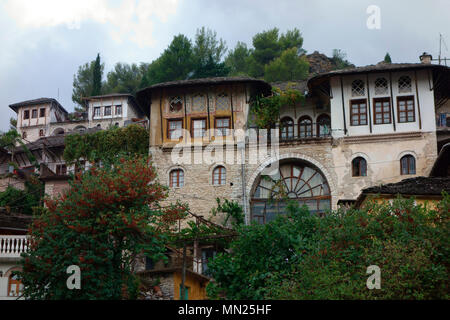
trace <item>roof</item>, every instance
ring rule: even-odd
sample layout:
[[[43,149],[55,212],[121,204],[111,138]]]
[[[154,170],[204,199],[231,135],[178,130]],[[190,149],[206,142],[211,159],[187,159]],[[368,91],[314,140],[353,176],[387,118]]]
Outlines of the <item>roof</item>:
[[[28,215],[20,214],[13,214],[15,213],[7,214],[6,212],[3,208],[1,211],[0,209],[0,229],[15,230],[26,231],[31,223],[32,221],[32,216]]]
[[[448,175],[448,168],[450,165],[450,143],[448,143],[444,145],[440,151],[438,156],[432,168],[430,175],[432,177],[444,177]]]
[[[270,84],[272,85],[270,86],[278,88],[284,91],[289,88],[297,90],[303,93],[306,91],[307,91],[307,80],[295,80],[293,81],[274,82]]]
[[[141,112],[143,112],[149,119],[150,115],[150,112],[141,106],[133,95],[128,93],[113,93],[109,94],[101,95],[86,97],[82,99],[87,101],[89,100],[104,99],[118,97],[128,97],[132,102],[134,104],[139,108]]]
[[[450,67],[445,66],[441,65],[420,63],[387,63],[381,62],[375,65],[370,65],[352,68],[340,69],[318,74],[314,76],[309,79],[308,83],[323,78],[331,77],[337,75],[347,75],[363,73],[375,72],[396,71],[407,70],[430,69],[434,69],[449,70],[450,72]]]
[[[399,195],[418,196],[437,196],[441,195],[442,191],[450,192],[450,177],[422,177],[418,177],[405,179],[399,182],[370,187],[363,189],[356,202],[356,206],[360,205],[367,195],[372,194],[394,195],[401,194]]]
[[[40,104],[53,103],[57,105],[62,111],[68,114],[67,110],[55,99],[53,98],[40,98],[36,99],[28,100],[12,104],[8,106],[17,113],[18,108],[23,106],[36,105]]]

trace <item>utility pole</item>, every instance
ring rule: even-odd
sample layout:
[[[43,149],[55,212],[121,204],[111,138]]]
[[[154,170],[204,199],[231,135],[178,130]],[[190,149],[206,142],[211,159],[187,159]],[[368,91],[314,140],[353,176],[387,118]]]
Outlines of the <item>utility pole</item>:
[[[186,281],[186,242],[183,242],[183,257],[182,274],[181,291],[181,295],[180,300],[185,300],[186,294],[185,279]]]

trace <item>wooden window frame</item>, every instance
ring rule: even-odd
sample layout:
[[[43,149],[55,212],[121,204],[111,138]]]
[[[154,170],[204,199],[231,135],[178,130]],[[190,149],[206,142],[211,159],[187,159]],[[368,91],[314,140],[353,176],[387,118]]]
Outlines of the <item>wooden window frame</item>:
[[[389,97],[384,97],[382,98],[373,98],[373,124],[376,125],[390,124],[392,123],[391,110],[392,106],[391,105],[391,101]],[[389,102],[389,109],[387,113],[389,114],[389,122],[384,122],[384,114],[387,112],[384,112],[384,108],[383,103],[385,102]],[[382,103],[381,108],[382,111],[381,112],[377,112],[376,109],[376,104],[377,102],[381,102]],[[376,123],[376,116],[377,114],[381,114],[382,118],[381,116],[382,122],[380,123]]]
[[[44,108],[40,108],[39,111],[39,117],[41,118],[46,116],[46,109]]]
[[[416,169],[416,165],[417,163],[416,159],[413,155],[409,154],[402,156],[400,160],[400,174],[403,175],[415,175],[417,171]],[[410,172],[410,162],[412,158],[414,162],[414,173]],[[406,173],[403,173],[403,159],[405,158],[407,159],[406,168]]]
[[[45,130],[41,129],[39,131],[39,137],[43,137],[44,135],[44,131]]]
[[[352,165],[352,177],[366,177],[367,175],[367,160],[360,156],[353,158],[351,165]],[[362,173],[361,166],[362,160],[365,166],[365,172],[364,176]],[[358,173],[356,175],[355,172],[355,161],[358,161],[358,165],[357,169]]]
[[[93,118],[97,117],[101,117],[101,107],[94,107],[93,110]],[[99,111],[97,115],[96,113],[96,109],[97,110]]]
[[[231,117],[227,116],[223,117],[215,117],[214,122],[215,134],[216,136],[216,130],[218,129],[226,129],[230,130],[231,128]],[[228,127],[221,127],[219,128],[217,125],[217,120],[224,120],[227,119],[228,121]],[[229,130],[227,135],[219,135],[222,136],[228,136],[230,132]]]
[[[104,116],[112,116],[112,106],[105,106],[104,109]],[[107,114],[107,110],[109,110],[109,114]]]
[[[365,126],[369,124],[368,113],[367,103],[367,99],[363,98],[364,99],[354,99],[350,100],[350,126]],[[365,113],[361,113],[360,111],[360,107],[359,107],[363,102],[365,105]],[[366,118],[366,122],[365,124],[361,124],[361,115],[362,115],[365,114]],[[353,110],[353,106],[354,104],[358,104],[358,113],[354,113]],[[356,115],[358,116],[358,124],[353,124],[353,116]]]
[[[295,138],[295,122],[290,116],[286,116],[281,119],[280,120],[280,131],[279,136],[281,140],[291,140]],[[284,126],[284,123],[288,121],[285,120],[289,120],[290,124],[288,126]],[[286,135],[287,136],[283,137],[283,129],[287,130],[286,131],[285,133]],[[289,135],[289,132],[291,132],[291,135]],[[288,129],[292,128],[291,131]]]
[[[415,105],[415,100],[414,95],[409,95],[407,96],[397,96],[397,122],[400,123],[411,123],[416,122]],[[407,112],[408,114],[408,109],[404,110],[406,111],[400,111],[400,101],[409,101],[407,100],[412,100],[412,104],[413,110],[412,108],[413,116],[413,121],[408,121],[408,117]],[[400,114],[402,113],[406,113],[406,121],[400,121]],[[407,102],[405,106],[407,108]]]
[[[122,115],[123,109],[122,110],[122,105],[116,105],[115,108],[115,115]],[[118,113],[118,110],[120,110],[120,113]]]
[[[30,119],[30,110],[24,110],[23,117],[24,120],[26,120]]]
[[[66,164],[57,164],[55,170],[56,175],[66,175],[67,173],[67,168]]]
[[[183,118],[175,118],[171,119],[167,119],[167,121],[166,136],[168,140],[177,141],[179,141],[183,136],[184,123]],[[177,121],[181,122],[181,136],[176,139],[172,139],[170,134],[172,130],[173,131],[178,130],[178,129],[171,130],[170,127],[170,123]]]
[[[212,174],[212,184],[215,186],[222,186],[226,185],[226,169],[224,166],[220,165],[214,168]],[[215,174],[216,170],[219,170],[218,180],[216,184],[215,180]]]
[[[206,117],[201,117],[197,118],[191,118],[190,129],[191,138],[202,138],[206,137],[207,132],[208,128],[208,122]],[[205,130],[205,134],[201,136],[195,137],[194,134],[194,122],[196,121],[204,121],[205,125],[204,130]]]
[[[184,186],[184,170],[179,168],[175,169],[172,169],[169,173],[169,186],[172,188],[180,188]],[[173,185],[173,175],[174,173],[178,173],[177,174],[176,186]],[[180,172],[182,172],[183,176],[183,185],[180,185]]]
[[[38,117],[38,109],[32,109],[31,116],[32,119],[37,119]]]
[[[322,137],[331,136],[331,117],[330,115],[326,113],[321,113],[316,119],[316,137]],[[321,135],[320,130],[321,126],[325,124],[321,119],[328,118],[329,122],[329,130],[328,134],[325,134]]]
[[[298,137],[301,138],[305,138],[312,137],[314,136],[313,129],[313,121],[311,117],[307,115],[303,116],[301,116],[298,121]],[[305,128],[305,136],[302,136],[301,129],[301,128]],[[309,124],[304,124],[300,123],[304,120],[309,120]],[[309,135],[307,134],[308,130],[307,131],[308,126],[310,130]]]

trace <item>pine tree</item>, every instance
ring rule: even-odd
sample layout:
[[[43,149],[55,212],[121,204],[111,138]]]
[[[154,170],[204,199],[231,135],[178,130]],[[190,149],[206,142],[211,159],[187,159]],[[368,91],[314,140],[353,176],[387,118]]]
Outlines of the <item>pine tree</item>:
[[[95,61],[93,72],[93,85],[91,94],[92,96],[96,96],[101,94],[102,80],[102,74],[100,58],[99,54],[97,54],[97,57]]]
[[[387,63],[392,63],[392,61],[389,53],[386,53],[385,57],[384,58],[384,62]]]

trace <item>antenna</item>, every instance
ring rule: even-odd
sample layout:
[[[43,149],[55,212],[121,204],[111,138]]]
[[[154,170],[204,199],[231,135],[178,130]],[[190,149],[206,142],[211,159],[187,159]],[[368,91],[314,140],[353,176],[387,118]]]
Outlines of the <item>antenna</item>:
[[[449,58],[441,58],[442,52],[442,44],[444,45],[445,49],[445,51],[448,51],[448,48],[445,42],[443,35],[440,32],[439,35],[439,52],[438,59],[432,59],[432,61],[438,61],[439,65],[441,65],[441,61],[443,61],[447,66],[447,61],[450,60]]]
[[[57,99],[59,102],[59,89],[58,87],[57,94]]]

